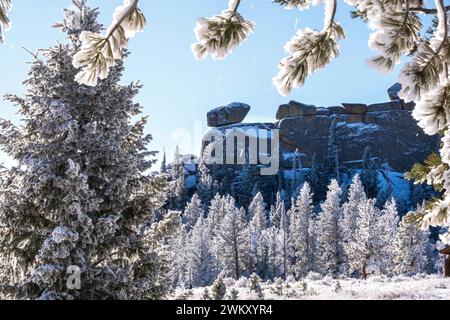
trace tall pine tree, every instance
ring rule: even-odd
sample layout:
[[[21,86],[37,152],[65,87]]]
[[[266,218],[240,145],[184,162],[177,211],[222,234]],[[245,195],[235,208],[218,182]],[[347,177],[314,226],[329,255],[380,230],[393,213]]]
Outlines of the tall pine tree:
[[[68,36],[67,44],[58,44],[44,51],[42,60],[36,55],[26,83],[28,89],[25,97],[7,96],[7,100],[18,105],[23,122],[19,127],[5,120],[1,123],[0,143],[8,155],[17,161],[18,165],[10,170],[5,169],[0,191],[1,204],[0,215],[0,255],[8,276],[6,281],[16,297],[28,299],[156,299],[165,296],[169,285],[167,263],[158,244],[173,230],[177,220],[176,215],[169,215],[166,220],[142,232],[140,226],[149,221],[154,211],[164,204],[164,181],[146,174],[154,162],[148,158],[155,154],[146,149],[152,137],[144,134],[145,117],[132,124],[132,119],[141,113],[142,107],[132,101],[141,87],[137,84],[123,85],[119,84],[124,69],[123,62],[119,60],[107,78],[99,82],[98,87],[86,87],[73,80],[78,71],[72,66],[72,58],[81,47],[80,36],[81,31],[99,32],[102,27],[96,20],[98,13],[78,1],[75,11],[66,10],[64,20],[60,27]],[[75,270],[74,276],[80,275],[81,285],[68,286],[66,271]]]
[[[298,197],[291,210],[291,219],[289,239],[290,273],[297,279],[307,274],[311,269],[312,262],[310,255],[310,239],[309,235],[310,229],[310,223],[313,211],[313,203],[311,190],[309,184],[305,183],[302,188]]]

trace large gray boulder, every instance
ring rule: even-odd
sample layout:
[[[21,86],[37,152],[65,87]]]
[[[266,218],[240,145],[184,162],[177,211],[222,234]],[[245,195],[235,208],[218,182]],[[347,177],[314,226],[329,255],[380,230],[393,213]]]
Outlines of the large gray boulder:
[[[251,108],[249,105],[243,103],[235,102],[225,106],[224,106],[211,110],[207,115],[208,127],[219,127],[234,124],[241,123],[245,118],[249,112]]]
[[[286,118],[302,116],[312,116],[317,114],[317,110],[316,106],[312,105],[309,105],[301,103],[294,101],[292,101],[288,103],[290,104],[285,104],[280,106],[277,113],[276,118],[277,120],[281,120]]]

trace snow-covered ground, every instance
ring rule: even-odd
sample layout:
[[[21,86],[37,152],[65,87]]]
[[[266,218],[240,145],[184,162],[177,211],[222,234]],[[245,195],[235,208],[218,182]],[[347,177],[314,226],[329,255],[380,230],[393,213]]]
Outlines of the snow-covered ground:
[[[417,275],[410,277],[402,276],[391,278],[380,276],[375,276],[368,279],[366,281],[354,279],[344,279],[336,280],[329,277],[320,278],[314,274],[311,274],[301,282],[293,282],[285,281],[282,286],[271,283],[263,283],[261,286],[263,294],[263,299],[268,300],[389,300],[450,300],[450,278],[445,278],[438,275]],[[250,291],[247,279],[243,278],[238,281],[230,279],[225,279],[225,283],[227,287],[226,299],[230,299],[230,293],[235,289],[237,293],[237,300],[259,300],[262,298],[256,292]],[[196,288],[192,290],[186,290],[178,289],[172,296],[173,299],[195,300],[202,300],[206,288]],[[211,292],[211,287],[207,287],[208,291]]]

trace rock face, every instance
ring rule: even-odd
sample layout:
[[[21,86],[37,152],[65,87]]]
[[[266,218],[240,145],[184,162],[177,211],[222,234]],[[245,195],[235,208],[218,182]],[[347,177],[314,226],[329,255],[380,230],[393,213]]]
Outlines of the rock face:
[[[309,166],[312,157],[315,153],[318,163],[325,163],[330,141],[333,135],[339,153],[340,162],[344,165],[360,160],[366,147],[370,148],[372,156],[388,162],[396,170],[400,172],[406,172],[417,162],[421,162],[434,151],[438,150],[440,140],[438,136],[427,136],[413,118],[410,111],[401,109],[398,103],[369,106],[367,114],[332,114],[328,116],[302,117],[291,118],[282,120],[278,126],[280,130],[281,148],[284,152],[292,152],[298,149],[301,153],[305,154],[304,165]]]
[[[211,110],[207,115],[208,127],[219,127],[227,125],[241,123],[245,118],[249,112],[251,108],[249,105],[242,103],[235,102],[225,106],[221,107]]]
[[[344,104],[338,107],[322,108],[292,102],[279,108],[277,115],[279,121],[270,126],[274,129],[279,129],[281,149],[282,153],[287,154],[297,151],[305,156],[302,160],[305,167],[311,166],[311,158],[315,155],[318,163],[325,163],[331,143],[337,148],[340,161],[343,166],[352,165],[356,162],[361,160],[366,147],[370,148],[372,156],[389,163],[392,168],[399,172],[405,172],[411,169],[414,163],[421,162],[434,151],[438,150],[440,141],[439,136],[427,136],[412,117],[411,104],[406,104],[401,100],[394,100],[386,103],[376,104],[367,106],[363,104]],[[226,129],[246,129],[250,124],[234,124],[226,127]],[[252,128],[262,127],[269,128],[268,124],[251,124]]]

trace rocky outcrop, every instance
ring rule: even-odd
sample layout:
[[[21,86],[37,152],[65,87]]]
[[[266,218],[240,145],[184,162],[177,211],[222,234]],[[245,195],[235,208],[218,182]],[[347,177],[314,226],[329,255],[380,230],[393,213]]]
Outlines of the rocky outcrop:
[[[251,108],[249,105],[242,103],[235,102],[228,105],[211,110],[207,115],[208,125],[210,127],[219,127],[227,125],[241,123],[245,118],[249,112]]]
[[[394,170],[404,172],[410,170],[414,163],[421,162],[434,151],[438,150],[440,141],[439,136],[427,136],[412,117],[412,105],[398,99],[388,102],[369,105],[344,103],[340,106],[325,108],[317,108],[313,106],[292,101],[288,104],[280,106],[277,113],[277,121],[273,125],[263,124],[232,124],[220,129],[227,130],[233,129],[246,131],[249,127],[257,129],[262,127],[267,128],[279,129],[281,148],[282,153],[288,154],[297,151],[303,154],[303,166],[311,166],[311,159],[315,155],[319,164],[325,162],[332,142],[336,148],[341,164],[345,166],[352,164],[361,159],[365,148],[369,146],[372,156],[389,163]]]

